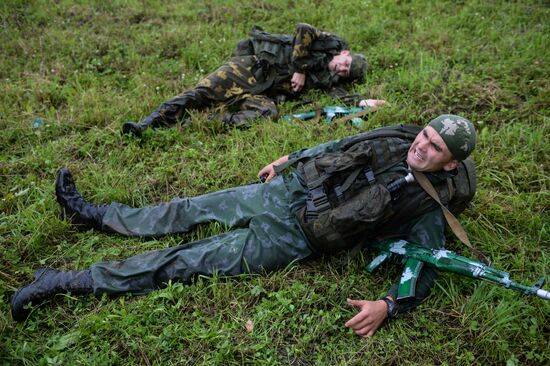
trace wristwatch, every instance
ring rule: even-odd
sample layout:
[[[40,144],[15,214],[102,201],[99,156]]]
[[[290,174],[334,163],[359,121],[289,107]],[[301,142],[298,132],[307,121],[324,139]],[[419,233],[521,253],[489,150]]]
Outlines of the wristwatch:
[[[393,318],[397,316],[397,309],[396,304],[392,299],[387,296],[381,299],[382,300],[387,304],[388,310],[387,308],[387,313],[389,318]]]

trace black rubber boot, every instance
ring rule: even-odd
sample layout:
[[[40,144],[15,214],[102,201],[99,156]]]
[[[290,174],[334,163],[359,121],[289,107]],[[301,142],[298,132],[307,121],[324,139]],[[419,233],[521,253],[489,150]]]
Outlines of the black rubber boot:
[[[30,303],[34,305],[38,305],[58,294],[70,293],[74,295],[83,295],[93,293],[93,280],[90,270],[78,271],[66,271],[62,272],[48,268],[43,268],[35,271],[35,280],[28,285],[18,290],[13,296],[11,300],[11,310],[13,319],[17,321],[21,321],[26,319],[30,313],[30,309],[26,309],[25,306]]]
[[[64,168],[58,172],[56,179],[56,184],[55,188],[57,201],[61,207],[61,218],[69,221],[80,230],[83,231],[91,229],[102,230],[102,220],[107,210],[109,205],[97,205],[87,202],[76,189],[71,172],[68,169]]]
[[[122,134],[131,134],[138,137],[141,137],[143,132],[148,128],[155,128],[166,124],[162,122],[162,118],[158,112],[154,112],[149,116],[139,123],[131,121],[125,123],[122,127]]]

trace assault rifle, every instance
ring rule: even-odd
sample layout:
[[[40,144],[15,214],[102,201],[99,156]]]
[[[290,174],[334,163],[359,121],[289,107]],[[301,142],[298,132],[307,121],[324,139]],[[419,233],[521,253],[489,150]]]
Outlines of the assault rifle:
[[[367,271],[372,272],[382,263],[393,256],[401,256],[405,264],[398,289],[397,300],[406,299],[414,296],[417,278],[424,264],[427,263],[442,271],[451,272],[468,277],[485,280],[489,282],[520,291],[527,295],[535,295],[550,301],[550,291],[541,289],[545,282],[544,278],[539,279],[533,286],[529,287],[512,281],[508,273],[497,270],[475,260],[461,256],[451,251],[440,249],[430,249],[402,240],[384,240],[379,242],[371,243],[369,247],[381,252],[367,267]]]
[[[324,117],[325,123],[331,123],[334,119],[344,118],[346,121],[351,120],[353,126],[358,127],[363,127],[364,122],[360,117],[366,114],[370,111],[371,107],[352,107],[330,106],[318,108],[314,111],[300,113],[289,115],[285,115],[280,119],[285,122],[290,122],[294,120],[306,121],[311,119]]]

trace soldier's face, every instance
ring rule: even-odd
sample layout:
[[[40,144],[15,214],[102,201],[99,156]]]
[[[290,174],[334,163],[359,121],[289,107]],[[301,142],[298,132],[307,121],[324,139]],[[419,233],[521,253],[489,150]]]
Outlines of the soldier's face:
[[[429,172],[433,172],[443,170],[449,171],[455,169],[458,163],[453,157],[447,146],[435,129],[430,126],[426,126],[417,136],[413,142],[407,154],[407,163],[411,169],[418,171]]]
[[[333,57],[328,66],[330,71],[334,72],[341,77],[345,78],[349,77],[350,70],[352,61],[352,57],[348,51],[344,50],[339,54]]]

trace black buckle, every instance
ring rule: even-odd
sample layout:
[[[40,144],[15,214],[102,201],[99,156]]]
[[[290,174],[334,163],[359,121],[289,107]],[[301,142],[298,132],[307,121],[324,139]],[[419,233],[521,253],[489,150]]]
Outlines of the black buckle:
[[[342,189],[340,185],[335,185],[334,188],[334,192],[340,204],[343,200],[343,193]]]
[[[323,186],[319,186],[319,187],[309,190],[306,201],[306,220],[308,221],[313,220],[317,218],[319,214],[329,209],[330,205],[326,194]]]
[[[375,176],[371,168],[372,167],[366,167],[364,170],[364,174],[369,184],[369,185],[373,185],[373,184],[375,181]]]

